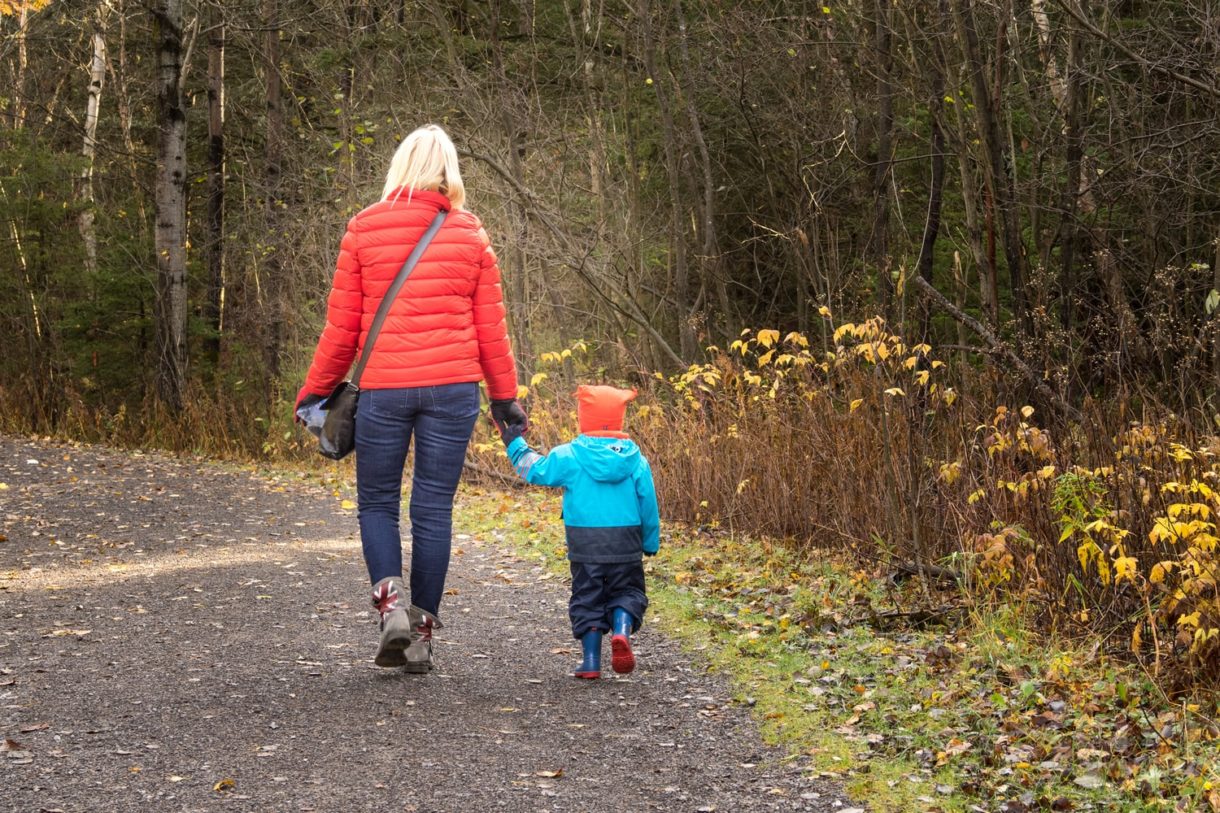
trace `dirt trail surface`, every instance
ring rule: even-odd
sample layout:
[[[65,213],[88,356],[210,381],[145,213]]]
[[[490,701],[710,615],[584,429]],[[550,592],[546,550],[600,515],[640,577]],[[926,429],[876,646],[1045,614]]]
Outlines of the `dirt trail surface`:
[[[647,628],[637,637],[641,666],[632,676],[585,683],[566,676],[577,658],[566,625],[566,588],[536,566],[455,528],[458,538],[437,646],[437,671],[422,677],[371,665],[376,632],[352,513],[333,494],[293,476],[265,477],[201,461],[0,437],[0,810],[9,811],[844,811],[852,807],[833,786],[809,778],[760,741],[746,711],[731,703],[725,682],[694,664],[675,645]]]

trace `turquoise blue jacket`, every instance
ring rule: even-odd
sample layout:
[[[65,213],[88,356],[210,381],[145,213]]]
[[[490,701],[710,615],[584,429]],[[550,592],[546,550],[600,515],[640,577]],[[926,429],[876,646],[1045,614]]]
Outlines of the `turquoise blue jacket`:
[[[639,561],[642,553],[655,554],[659,549],[659,515],[654,483],[648,462],[632,440],[580,435],[571,442],[555,447],[546,456],[536,452],[519,436],[507,446],[507,453],[519,475],[532,484],[563,488],[563,514],[569,559],[574,562],[599,563],[625,563]]]

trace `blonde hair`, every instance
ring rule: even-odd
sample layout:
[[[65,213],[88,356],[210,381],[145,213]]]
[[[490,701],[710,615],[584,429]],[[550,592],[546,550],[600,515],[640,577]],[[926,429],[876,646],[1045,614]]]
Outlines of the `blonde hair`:
[[[457,151],[451,139],[443,129],[436,125],[426,125],[412,132],[401,142],[391,161],[383,192],[383,200],[388,199],[404,186],[408,189],[408,201],[412,190],[427,190],[440,192],[449,198],[454,208],[461,208],[465,201],[465,191],[458,165]]]

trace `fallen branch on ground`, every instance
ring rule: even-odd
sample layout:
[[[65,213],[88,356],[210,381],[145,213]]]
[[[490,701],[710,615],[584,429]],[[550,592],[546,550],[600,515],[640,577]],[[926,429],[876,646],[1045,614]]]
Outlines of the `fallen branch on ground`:
[[[497,479],[509,486],[515,488],[526,488],[526,483],[519,478],[513,477],[470,460],[466,460],[463,465],[465,470],[472,472],[480,476]]]
[[[889,575],[889,581],[894,584],[899,584],[910,576],[923,575],[934,581],[956,586],[960,584],[961,578],[956,572],[950,569],[935,565],[906,562],[899,562],[894,565],[895,571]]]

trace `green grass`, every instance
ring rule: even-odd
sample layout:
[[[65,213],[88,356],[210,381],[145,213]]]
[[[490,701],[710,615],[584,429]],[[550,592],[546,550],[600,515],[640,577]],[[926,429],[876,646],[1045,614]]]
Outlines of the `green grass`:
[[[899,589],[848,561],[824,555],[804,556],[783,545],[667,526],[660,556],[647,560],[650,624],[681,642],[696,659],[729,677],[736,701],[751,706],[764,738],[811,771],[840,780],[855,799],[878,811],[942,811],[1043,809],[1137,811],[1208,809],[1208,797],[1220,805],[1216,772],[1215,704],[1176,709],[1136,669],[1070,646],[1052,646],[1032,629],[1025,608],[1003,606],[960,613],[949,627],[876,629],[873,622],[884,609],[909,608],[923,602],[912,584]],[[459,501],[458,524],[473,533],[487,534],[566,576],[558,495],[541,491],[495,492],[465,489]],[[1170,738],[1140,722],[1150,719],[1168,729]],[[1177,737],[1181,747],[1164,746]]]

